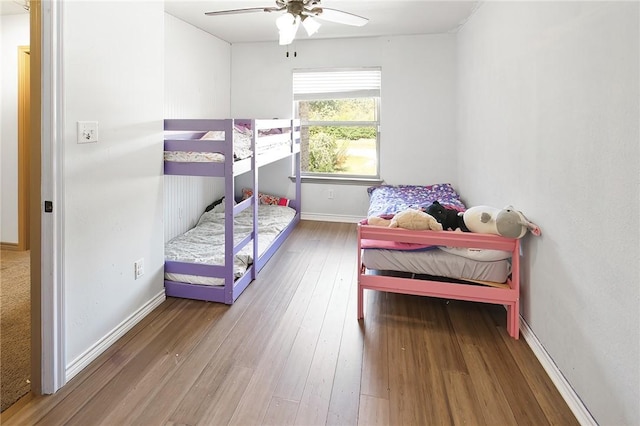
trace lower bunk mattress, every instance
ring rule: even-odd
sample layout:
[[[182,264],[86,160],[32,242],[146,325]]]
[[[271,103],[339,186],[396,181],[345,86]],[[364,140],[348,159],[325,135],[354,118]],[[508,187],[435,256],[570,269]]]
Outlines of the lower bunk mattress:
[[[491,261],[481,261],[446,252],[435,247],[427,250],[402,250],[368,249],[363,250],[362,257],[362,262],[369,270],[408,272],[414,274],[428,275],[484,283],[494,283],[498,284],[505,283],[510,273],[510,261],[506,259]]]
[[[224,209],[215,209],[203,214],[195,227],[169,241],[165,246],[165,260],[212,265],[224,265],[225,216]],[[294,219],[296,214],[295,210],[287,206],[267,205],[259,204],[258,209],[258,256],[262,255],[276,238]],[[253,231],[253,209],[247,208],[234,217],[234,245],[238,243]],[[224,278],[169,273],[165,273],[165,280],[194,284],[218,286],[224,285]],[[237,253],[234,259],[234,277],[240,278],[253,262],[253,244],[249,243]]]

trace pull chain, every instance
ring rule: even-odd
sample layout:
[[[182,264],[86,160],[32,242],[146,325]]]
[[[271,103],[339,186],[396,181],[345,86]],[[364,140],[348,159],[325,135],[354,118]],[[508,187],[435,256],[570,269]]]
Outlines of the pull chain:
[[[286,56],[288,59],[290,55],[289,50],[289,45],[287,45]],[[294,50],[293,52],[293,56],[294,58],[297,57],[297,51]]]

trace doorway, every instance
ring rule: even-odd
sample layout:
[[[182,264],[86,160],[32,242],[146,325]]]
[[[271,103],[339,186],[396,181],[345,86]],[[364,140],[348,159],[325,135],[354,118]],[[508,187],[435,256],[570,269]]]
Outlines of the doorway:
[[[30,233],[30,161],[31,143],[30,139],[31,113],[31,70],[30,46],[16,46],[16,73],[17,93],[15,109],[17,119],[14,123],[16,148],[15,167],[16,178],[14,190],[16,195],[15,213],[17,243],[2,243],[2,283],[1,322],[2,334],[1,338],[2,352],[1,411],[3,412],[31,391],[31,326]]]
[[[58,2],[46,2],[46,8],[41,0],[31,0],[25,3],[28,9],[29,55],[22,58],[29,64],[29,93],[27,98],[28,111],[21,126],[25,136],[22,148],[25,191],[23,201],[23,240],[30,253],[30,282],[31,328],[30,332],[31,354],[31,394],[52,394],[65,383],[62,302],[60,262],[61,251],[60,246],[63,225],[57,213],[44,213],[44,200],[51,200],[57,205],[62,205],[59,168],[60,160],[60,142],[62,138],[60,108],[62,104],[61,65],[62,3]]]

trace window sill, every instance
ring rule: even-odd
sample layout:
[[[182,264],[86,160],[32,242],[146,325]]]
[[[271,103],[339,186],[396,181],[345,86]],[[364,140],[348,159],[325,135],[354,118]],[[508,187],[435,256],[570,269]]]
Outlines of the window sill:
[[[383,184],[384,180],[377,178],[361,178],[355,177],[311,176],[301,176],[301,183],[325,184],[338,185],[354,185],[373,186]],[[290,181],[295,181],[295,176],[290,176]]]

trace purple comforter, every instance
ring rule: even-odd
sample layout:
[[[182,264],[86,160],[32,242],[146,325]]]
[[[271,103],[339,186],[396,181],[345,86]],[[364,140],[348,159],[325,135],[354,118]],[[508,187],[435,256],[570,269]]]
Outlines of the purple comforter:
[[[392,215],[408,208],[426,208],[435,201],[437,201],[444,206],[449,208],[453,208],[459,211],[465,211],[466,208],[460,197],[449,183],[424,186],[414,185],[384,185],[367,188],[370,198],[370,204],[367,217],[388,215]]]

